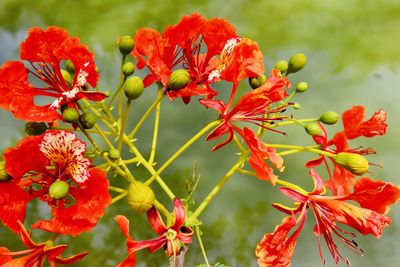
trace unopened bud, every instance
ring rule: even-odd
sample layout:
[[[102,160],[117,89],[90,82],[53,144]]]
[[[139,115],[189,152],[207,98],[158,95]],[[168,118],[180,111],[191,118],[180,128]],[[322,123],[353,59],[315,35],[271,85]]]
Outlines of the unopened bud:
[[[147,212],[150,208],[152,208],[154,204],[155,196],[153,191],[149,186],[144,184],[144,183],[138,181],[134,181],[136,182],[130,184],[128,191],[128,203],[134,211],[138,212],[139,213]]]
[[[0,182],[6,182],[11,180],[12,178],[5,170],[5,163],[4,161],[0,161]]]
[[[185,87],[189,84],[190,80],[190,75],[188,71],[183,69],[179,69],[172,72],[168,81],[168,89],[173,90],[177,90],[181,89]]]
[[[344,152],[340,152],[334,158],[336,163],[340,166],[351,172],[352,174],[359,175],[363,175],[368,172],[369,164],[366,158],[359,154],[353,153]]]
[[[288,64],[287,61],[283,60],[278,61],[275,65],[275,69],[276,67],[279,71],[280,70],[281,73],[285,73],[286,72],[288,68]]]
[[[121,69],[124,76],[127,77],[134,73],[135,69],[135,65],[131,62],[129,62],[125,63],[122,67],[122,69]]]
[[[305,54],[299,53],[294,55],[290,58],[288,65],[287,73],[294,73],[299,71],[304,68],[305,65],[307,61]]]
[[[129,100],[133,100],[138,98],[139,97],[140,97],[144,90],[144,87],[143,80],[139,77],[137,75],[126,80],[124,86],[124,92],[126,96]]]
[[[69,191],[69,185],[67,182],[60,180],[58,180],[51,184],[51,185],[49,188],[49,194],[51,198],[58,200],[63,198],[67,196]]]
[[[334,111],[327,111],[322,114],[319,119],[322,123],[329,125],[333,125],[333,124],[337,123],[340,117],[340,115]]]
[[[130,36],[121,36],[119,40],[119,49],[122,55],[128,55],[133,50],[134,46],[134,41],[132,37]]]
[[[259,75],[261,76],[249,78],[249,85],[254,89],[258,88],[259,87],[265,83],[267,79],[265,75]]]
[[[308,87],[308,83],[306,82],[301,82],[297,84],[296,88],[296,92],[301,93],[302,93],[306,91],[307,91]]]
[[[112,148],[114,149],[110,149],[108,153],[108,157],[113,160],[118,160],[120,157],[120,153],[118,149]]]
[[[79,115],[78,111],[74,108],[67,108],[63,110],[62,115],[64,121],[70,123],[74,123],[79,119]]]
[[[36,135],[34,136],[40,135],[43,133],[48,129],[46,123],[42,122],[27,122],[25,125],[25,132],[29,135]]]
[[[66,60],[65,63],[65,69],[71,74],[73,74],[75,72],[75,68],[73,62],[70,60]]]
[[[301,105],[298,103],[294,103],[292,106],[293,108],[297,110],[301,109]]]
[[[92,114],[87,112],[80,115],[78,120],[81,125],[84,129],[89,129],[93,128],[96,123],[96,117]]]
[[[309,123],[304,126],[305,130],[308,134],[312,136],[319,135],[321,133],[321,129],[319,125],[316,123]]]

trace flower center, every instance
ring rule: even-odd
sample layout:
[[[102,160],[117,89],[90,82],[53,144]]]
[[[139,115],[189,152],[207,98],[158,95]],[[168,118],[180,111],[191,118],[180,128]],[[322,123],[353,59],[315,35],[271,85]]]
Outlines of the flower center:
[[[177,234],[177,233],[176,231],[172,229],[168,229],[167,233],[166,234],[166,238],[169,240],[174,240],[176,238]]]

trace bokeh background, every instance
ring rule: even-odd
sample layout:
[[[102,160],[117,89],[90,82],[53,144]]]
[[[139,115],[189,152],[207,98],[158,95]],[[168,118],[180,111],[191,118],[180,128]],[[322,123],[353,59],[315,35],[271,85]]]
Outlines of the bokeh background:
[[[388,113],[388,131],[385,136],[372,139],[362,139],[351,144],[355,147],[361,144],[374,147],[379,153],[368,160],[381,165],[385,168],[372,167],[372,176],[377,179],[386,179],[400,185],[399,173],[400,129],[399,122],[400,102],[400,2],[396,0],[359,0],[337,1],[299,0],[273,1],[219,0],[215,1],[153,0],[141,1],[119,0],[108,1],[88,0],[39,0],[35,1],[15,0],[1,0],[0,5],[0,63],[18,58],[19,43],[25,38],[29,27],[55,25],[66,28],[72,36],[77,36],[96,53],[96,60],[101,72],[100,89],[111,90],[118,85],[119,56],[115,43],[117,35],[133,35],[139,27],[152,27],[161,31],[167,25],[176,24],[181,16],[198,11],[208,18],[217,16],[225,18],[235,25],[239,35],[255,39],[264,52],[265,62],[269,71],[277,60],[288,59],[293,53],[302,52],[308,55],[308,63],[305,69],[291,78],[292,82],[308,81],[310,90],[294,99],[302,105],[302,110],[289,112],[299,117],[315,117],[327,110],[335,110],[340,113],[354,105],[366,105],[368,118],[377,108],[384,108]],[[270,207],[271,203],[285,200],[276,189],[265,183],[251,177],[236,175],[201,217],[203,221],[203,237],[210,261],[223,263],[230,266],[256,266],[254,247],[264,233],[273,231],[275,224],[279,223],[284,215]],[[69,243],[68,255],[85,250],[91,251],[88,257],[74,266],[113,266],[125,257],[125,240],[113,221],[115,214],[126,214],[131,220],[131,233],[137,239],[154,237],[146,224],[146,217],[134,215],[123,202],[109,208],[106,215],[91,233],[85,233],[75,239],[63,238],[62,241]],[[229,167],[235,158],[235,149],[227,148],[211,153],[212,144],[201,140],[164,172],[169,184],[184,196],[185,179],[192,177],[194,160],[202,179],[195,198],[199,203]],[[217,114],[210,110],[206,111],[195,100],[186,107],[179,101],[172,102],[164,101],[162,109],[158,162],[162,163],[182,144],[208,122],[216,118]],[[358,236],[357,241],[366,252],[363,258],[342,249],[344,255],[349,258],[353,266],[385,266],[400,263],[400,245],[399,238],[400,226],[399,205],[391,209],[392,223],[379,241],[372,237]],[[302,231],[293,260],[292,266],[323,266],[319,258],[316,239],[312,232],[313,221],[310,215],[307,225]],[[23,136],[23,122],[17,121],[6,111],[0,109],[0,152],[12,145]],[[302,166],[313,154],[286,157],[286,169],[283,178],[310,186],[307,172]],[[302,130],[292,126],[288,131],[288,137],[270,133],[267,140],[295,144],[313,144]],[[146,251],[138,253],[139,266],[169,266],[162,250],[150,256]],[[18,239],[5,227],[0,226],[0,245],[16,249],[23,247]],[[133,124],[155,96],[155,87],[147,91],[131,115]],[[192,248],[187,254],[187,266],[194,266],[203,262],[196,239]],[[149,148],[151,125],[149,121],[138,135],[144,149]],[[31,219],[49,213],[44,206],[33,204],[28,212]],[[327,266],[336,266],[326,251]],[[46,236],[35,230],[34,234],[39,240]],[[331,129],[331,134],[342,127],[338,126]],[[248,89],[243,83],[242,90]],[[149,175],[143,172],[144,179]],[[147,231],[139,232],[143,227]]]

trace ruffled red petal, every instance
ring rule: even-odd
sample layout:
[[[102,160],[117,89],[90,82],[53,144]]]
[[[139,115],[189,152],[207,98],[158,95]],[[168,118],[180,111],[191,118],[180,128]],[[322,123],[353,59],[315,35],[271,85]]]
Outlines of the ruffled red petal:
[[[207,46],[207,52],[208,58],[215,55],[220,54],[227,40],[236,37],[236,29],[231,23],[224,19],[218,18],[214,18],[207,21],[203,27],[201,31],[204,41]]]
[[[339,196],[346,195],[350,194],[354,184],[357,180],[355,175],[354,175],[350,172],[336,164],[334,166],[334,171],[333,176],[329,180],[325,182],[326,187],[329,188],[334,196]]]

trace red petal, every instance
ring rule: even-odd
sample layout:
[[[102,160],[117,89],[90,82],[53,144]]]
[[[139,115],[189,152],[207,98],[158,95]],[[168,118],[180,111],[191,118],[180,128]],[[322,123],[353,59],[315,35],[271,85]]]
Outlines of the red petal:
[[[136,262],[137,262],[136,258],[136,254],[134,253],[128,253],[128,255],[126,259],[122,262],[117,265],[116,267],[136,267]]]
[[[118,225],[120,229],[124,235],[128,240],[132,240],[132,239],[129,233],[129,221],[125,216],[121,215],[118,215],[114,218]]]
[[[335,164],[333,176],[329,180],[325,182],[326,187],[329,188],[334,196],[339,196],[346,195],[350,194],[351,191],[355,182],[356,182],[356,176],[351,173],[342,167],[341,167],[336,164]]]
[[[65,258],[56,257],[54,260],[56,262],[60,264],[71,264],[76,262],[82,259],[83,258],[87,255],[88,255],[88,252],[81,252],[83,253],[76,254],[72,256]]]
[[[208,108],[211,108],[216,110],[221,114],[223,114],[224,113],[226,109],[226,105],[222,101],[214,99],[201,99],[199,100],[200,104],[201,104]]]
[[[318,166],[323,163],[324,159],[324,156],[321,156],[317,158],[309,161],[305,164],[305,167],[310,168],[312,168]]]
[[[168,230],[164,224],[160,215],[156,208],[152,207],[147,213],[147,215],[150,225],[153,229],[158,235],[162,235],[164,233]]]
[[[214,96],[218,94],[209,87],[201,86],[200,85],[196,85],[196,83],[190,83],[184,88],[180,89],[176,91],[175,90],[171,90],[167,91],[167,93],[168,97],[172,100],[178,97],[182,97],[182,98],[200,95],[210,96]]]
[[[12,260],[12,257],[7,255],[3,255],[3,253],[11,252],[5,247],[0,247],[0,266],[1,266],[7,262],[8,262]]]
[[[178,232],[179,232],[181,227],[183,226],[185,219],[185,209],[182,203],[179,198],[175,197],[174,200],[174,207],[173,212],[175,217],[175,221],[172,227],[171,228]]]
[[[220,54],[227,40],[236,37],[236,31],[235,27],[226,20],[219,18],[214,18],[207,21],[203,27],[201,32],[205,42],[207,46],[207,52],[208,58],[215,55]]]

